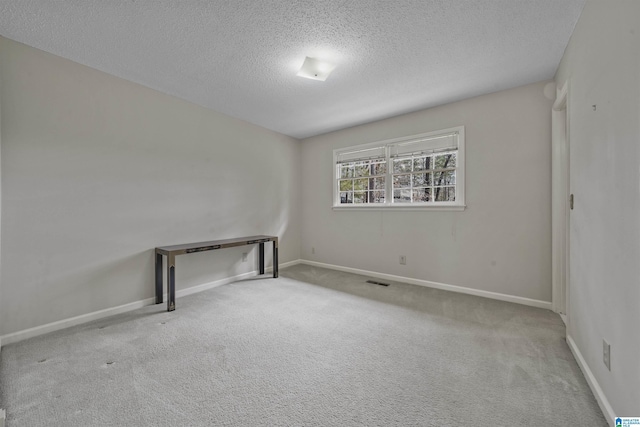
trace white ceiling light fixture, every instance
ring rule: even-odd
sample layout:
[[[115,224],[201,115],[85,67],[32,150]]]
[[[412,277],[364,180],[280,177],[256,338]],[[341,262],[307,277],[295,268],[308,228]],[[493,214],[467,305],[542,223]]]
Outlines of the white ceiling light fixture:
[[[306,57],[304,62],[302,66],[297,74],[298,76],[320,81],[325,81],[331,72],[335,69],[335,65],[315,58]]]

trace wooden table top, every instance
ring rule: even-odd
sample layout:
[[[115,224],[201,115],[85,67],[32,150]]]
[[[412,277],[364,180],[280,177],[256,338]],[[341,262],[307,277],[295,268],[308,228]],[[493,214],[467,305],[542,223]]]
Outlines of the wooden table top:
[[[259,235],[251,236],[236,238],[201,242],[181,244],[168,246],[156,247],[156,252],[165,255],[171,254],[176,255],[224,248],[244,245],[261,243],[278,240],[278,236]]]

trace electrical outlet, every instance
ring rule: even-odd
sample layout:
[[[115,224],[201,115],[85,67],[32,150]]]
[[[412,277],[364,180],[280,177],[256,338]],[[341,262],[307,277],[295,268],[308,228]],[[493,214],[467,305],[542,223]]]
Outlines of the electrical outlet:
[[[245,253],[242,253],[242,262],[246,262],[247,260],[247,255],[249,254]]]
[[[311,254],[315,254],[315,247],[312,247],[311,250]]]
[[[611,370],[610,361],[610,344],[606,342],[607,341],[603,339],[603,361],[605,365],[609,371]]]
[[[402,255],[399,258],[399,263],[402,265],[406,265],[406,256]]]

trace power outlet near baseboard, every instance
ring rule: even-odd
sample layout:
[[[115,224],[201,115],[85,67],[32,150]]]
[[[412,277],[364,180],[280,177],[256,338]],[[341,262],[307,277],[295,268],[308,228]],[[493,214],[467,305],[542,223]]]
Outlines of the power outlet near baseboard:
[[[406,265],[406,256],[402,255],[400,255],[399,259],[399,263],[402,265]]]
[[[610,352],[611,350],[610,345],[607,341],[603,339],[603,361],[608,370],[611,371],[610,360]]]

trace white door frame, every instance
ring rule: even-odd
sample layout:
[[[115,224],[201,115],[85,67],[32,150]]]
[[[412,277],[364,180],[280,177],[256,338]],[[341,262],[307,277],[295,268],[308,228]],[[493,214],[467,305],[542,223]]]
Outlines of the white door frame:
[[[570,159],[568,99],[569,80],[557,92],[556,100],[553,105],[552,114],[552,307],[554,311],[566,316],[569,311],[569,206],[570,189],[569,174]],[[565,317],[565,323],[569,320]]]

